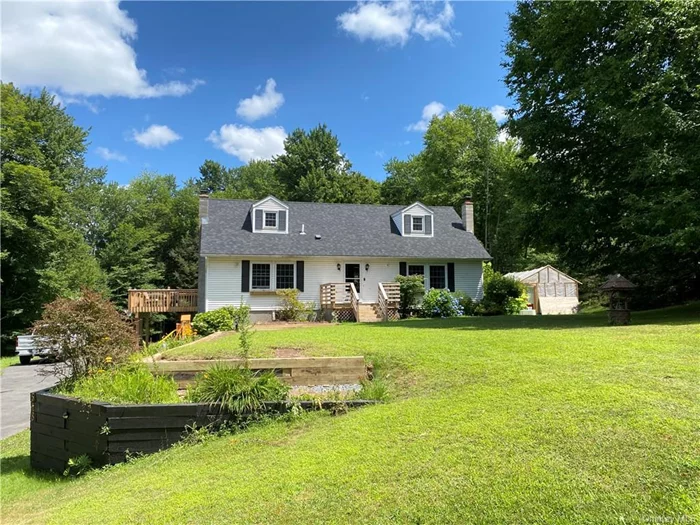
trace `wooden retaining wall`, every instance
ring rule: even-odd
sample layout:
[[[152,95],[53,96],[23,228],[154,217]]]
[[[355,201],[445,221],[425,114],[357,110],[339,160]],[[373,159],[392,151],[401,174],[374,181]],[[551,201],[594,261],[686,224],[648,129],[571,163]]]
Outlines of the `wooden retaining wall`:
[[[283,381],[292,386],[302,385],[309,386],[322,385],[355,384],[367,378],[367,367],[363,356],[351,356],[347,357],[305,357],[283,358],[257,358],[248,360],[248,365],[251,370],[258,371],[274,371]],[[172,375],[181,388],[191,382],[196,374],[203,371],[217,363],[221,363],[236,367],[242,366],[246,363],[241,359],[227,359],[223,360],[147,361],[148,366],[152,372]]]
[[[231,415],[222,412],[218,405],[200,404],[118,405],[97,402],[85,403],[64,396],[43,391],[31,394],[31,419],[30,423],[31,443],[30,461],[33,468],[63,472],[68,460],[86,454],[91,458],[94,466],[124,462],[129,455],[148,454],[167,448],[182,439],[187,434],[187,427],[202,426],[227,420]],[[306,410],[332,409],[342,405],[348,407],[358,407],[374,404],[374,401],[350,400],[344,402],[334,401],[313,402],[308,400],[295,404]],[[286,402],[266,402],[266,411],[280,413],[290,410],[293,405]]]

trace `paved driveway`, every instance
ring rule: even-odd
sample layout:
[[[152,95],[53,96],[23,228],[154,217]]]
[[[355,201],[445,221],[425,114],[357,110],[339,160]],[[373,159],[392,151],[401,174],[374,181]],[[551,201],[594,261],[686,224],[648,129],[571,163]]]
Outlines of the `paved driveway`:
[[[57,379],[52,376],[46,376],[39,373],[43,370],[49,370],[53,365],[35,361],[28,365],[15,365],[5,368],[0,377],[0,439],[13,435],[29,427],[30,413],[30,393],[42,389],[50,387],[57,383]]]

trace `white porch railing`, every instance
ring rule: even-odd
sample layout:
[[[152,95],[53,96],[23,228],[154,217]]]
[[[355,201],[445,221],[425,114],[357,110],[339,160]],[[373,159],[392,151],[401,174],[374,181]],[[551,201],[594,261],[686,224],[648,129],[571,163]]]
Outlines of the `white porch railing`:
[[[383,320],[386,321],[397,317],[400,300],[400,283],[393,282],[379,283],[378,285],[378,308]]]

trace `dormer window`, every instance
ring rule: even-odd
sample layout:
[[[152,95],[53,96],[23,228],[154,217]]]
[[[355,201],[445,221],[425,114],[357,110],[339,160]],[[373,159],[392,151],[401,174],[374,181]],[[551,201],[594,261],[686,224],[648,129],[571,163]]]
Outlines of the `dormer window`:
[[[391,217],[400,235],[406,237],[415,237],[430,238],[434,236],[434,211],[417,201],[416,203],[396,211]]]
[[[424,217],[422,216],[412,216],[412,231],[415,232],[420,232],[422,233],[424,229]]]
[[[264,211],[264,229],[277,229],[277,212]]]
[[[251,207],[251,224],[253,233],[260,233],[287,234],[289,231],[289,209],[286,204],[272,196],[270,196],[255,203]]]

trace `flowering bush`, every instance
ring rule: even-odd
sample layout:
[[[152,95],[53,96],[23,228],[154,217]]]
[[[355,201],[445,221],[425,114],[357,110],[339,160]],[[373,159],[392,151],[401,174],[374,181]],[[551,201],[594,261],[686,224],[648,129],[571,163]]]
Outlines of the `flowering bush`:
[[[462,315],[468,316],[472,316],[479,315],[478,310],[479,303],[478,303],[465,293],[460,291],[458,291],[453,294],[457,299],[459,303],[462,308]]]
[[[463,315],[464,311],[457,296],[444,289],[430,289],[425,295],[421,307],[421,313],[423,317],[453,317]]]

